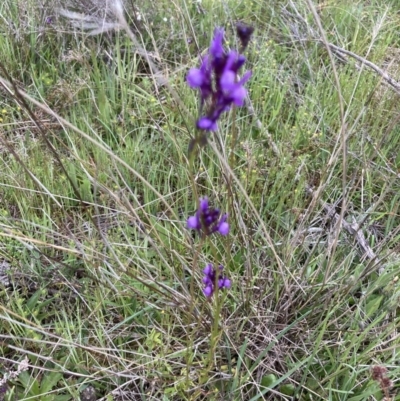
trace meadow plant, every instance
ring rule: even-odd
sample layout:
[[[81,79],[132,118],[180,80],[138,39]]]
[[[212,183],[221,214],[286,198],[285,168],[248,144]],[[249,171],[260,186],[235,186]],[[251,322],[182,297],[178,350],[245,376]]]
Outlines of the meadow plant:
[[[245,72],[241,79],[237,75],[247,59],[241,53],[234,50],[224,51],[224,29],[216,28],[207,54],[201,58],[199,67],[190,69],[187,75],[187,82],[190,87],[199,90],[200,100],[199,114],[196,124],[199,133],[196,138],[197,143],[204,145],[207,141],[207,132],[215,132],[218,128],[218,121],[223,113],[227,112],[234,106],[243,106],[247,95],[247,91],[244,86],[251,76],[251,71]],[[222,273],[224,267],[219,262],[217,268],[210,262],[203,270],[204,275],[203,280],[204,287],[203,293],[210,302],[214,296],[213,311],[213,320],[208,357],[208,361],[205,366],[206,370],[202,376],[205,380],[213,366],[218,342],[221,337],[221,330],[219,322],[223,301],[218,295],[219,290],[231,288],[231,280]],[[198,253],[202,252],[201,247],[205,240],[215,232],[227,237],[231,228],[227,220],[229,215],[221,213],[220,209],[210,207],[208,197],[203,197],[198,200],[198,209],[195,215],[189,217],[187,221],[188,229],[199,231],[202,240]],[[253,28],[243,24],[238,24],[237,33],[244,51],[249,42]],[[193,146],[193,142],[189,147],[189,154]],[[191,294],[193,295],[193,280]]]
[[[218,127],[217,122],[223,113],[229,111],[232,105],[243,106],[247,93],[244,85],[251,76],[251,71],[247,71],[242,78],[238,79],[238,73],[247,59],[243,55],[234,50],[226,52],[223,45],[224,41],[224,28],[216,28],[207,54],[201,58],[201,64],[199,68],[191,68],[187,75],[187,82],[190,87],[199,89],[200,95],[200,114],[196,124],[198,129],[204,131],[216,131]],[[210,207],[208,197],[203,197],[198,201],[199,206],[196,214],[187,219],[187,228],[200,232],[203,238],[217,232],[224,236],[229,234],[230,227],[227,221],[228,214],[221,214],[220,209]],[[214,293],[215,289],[230,288],[231,284],[230,280],[216,271],[210,263],[204,270],[205,276],[203,280],[206,287],[203,291],[207,298],[211,298]],[[247,47],[254,29],[240,22],[237,26],[237,34],[240,40],[243,50]],[[203,114],[206,102],[209,105]],[[223,269],[221,264],[219,270]]]
[[[372,56],[385,65],[396,46],[398,13],[385,2],[356,2],[340,8],[319,7],[316,15],[327,28],[327,38],[321,38],[305,4],[313,1],[292,1],[284,10],[279,2],[205,2],[200,18],[185,1],[173,3],[179,12],[164,24],[167,1],[141,3],[140,15],[133,2],[118,0],[54,0],[63,9],[38,15],[37,20],[51,31],[31,28],[38,25],[27,10],[35,9],[35,2],[16,0],[1,7],[9,32],[1,40],[5,76],[16,76],[14,86],[0,78],[4,94],[0,111],[0,150],[4,155],[1,188],[3,209],[11,212],[1,220],[1,252],[15,261],[16,270],[39,281],[0,289],[1,357],[7,361],[24,343],[34,357],[31,373],[23,363],[0,378],[0,399],[77,400],[78,390],[90,383],[79,395],[87,401],[98,398],[119,400],[148,399],[217,400],[302,399],[362,400],[376,396],[390,400],[397,366],[389,362],[390,376],[384,365],[371,368],[371,381],[366,381],[365,367],[378,360],[396,362],[398,304],[398,175],[396,115],[396,103],[357,66],[375,66],[371,62],[332,43],[350,43],[352,51]],[[186,76],[186,82],[198,95],[198,115],[190,118],[187,93],[180,93],[181,60],[187,61],[207,30],[194,41],[196,29],[211,26],[217,17],[229,20],[239,13],[260,26],[260,36],[254,44],[254,68],[247,68],[244,53],[254,29],[240,22],[237,26],[238,49],[228,49],[227,30],[216,28],[209,46]],[[201,174],[193,151],[186,166],[181,154],[187,117],[195,137],[188,146],[211,144],[200,156],[211,167]],[[44,127],[42,138],[62,147],[48,157],[36,133],[27,123],[31,120]],[[339,230],[353,227],[345,203],[366,222],[348,233],[356,239],[349,244]],[[196,212],[182,218],[189,175]],[[337,86],[332,85],[331,70],[322,45],[333,51],[332,71],[339,60]],[[251,127],[240,122],[235,113],[245,105],[253,121]],[[16,101],[29,116],[5,111],[8,100]],[[252,107],[246,87],[252,74],[258,76],[251,95],[256,107]],[[341,215],[332,212],[330,206],[337,196],[343,199]],[[390,255],[393,259],[382,274],[375,268]],[[56,15],[71,19],[68,30],[57,31],[62,21]],[[192,266],[190,293],[187,288],[187,263]],[[336,94],[347,110],[340,117]],[[383,80],[398,89],[384,69]],[[273,144],[272,135],[281,141],[281,151]],[[362,230],[371,234],[361,245]],[[377,13],[369,3],[381,3]],[[30,21],[21,32],[21,19]],[[42,296],[43,285],[52,287]],[[52,116],[49,125],[42,114]],[[221,196],[219,204],[211,188]],[[83,36],[70,26],[86,31]],[[178,107],[167,107],[170,99]],[[354,74],[354,57],[359,73]]]

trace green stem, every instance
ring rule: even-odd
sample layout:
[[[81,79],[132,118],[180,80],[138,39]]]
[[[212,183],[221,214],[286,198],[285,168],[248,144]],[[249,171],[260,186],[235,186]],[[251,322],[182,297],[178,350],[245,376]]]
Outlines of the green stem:
[[[216,275],[216,279],[215,290],[214,296],[216,300],[215,302],[216,304],[214,310],[213,322],[211,335],[210,346],[208,357],[208,367],[207,371],[209,372],[213,368],[214,364],[215,354],[216,348],[218,344],[220,336],[219,329],[219,321],[222,303],[219,296],[218,283],[218,275]]]

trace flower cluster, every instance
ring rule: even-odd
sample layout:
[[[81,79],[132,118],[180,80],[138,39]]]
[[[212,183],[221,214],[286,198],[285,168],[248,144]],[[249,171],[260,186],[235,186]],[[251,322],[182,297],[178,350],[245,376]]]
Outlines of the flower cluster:
[[[381,389],[385,396],[385,399],[389,400],[390,396],[389,392],[392,387],[393,387],[393,383],[387,376],[388,371],[387,370],[384,366],[375,366],[371,368],[372,374],[372,379],[378,382]]]
[[[227,53],[223,49],[224,31],[222,28],[217,28],[212,39],[208,54],[203,57],[200,67],[190,69],[187,76],[187,80],[189,87],[200,89],[201,103],[200,108],[201,112],[206,101],[210,100],[210,105],[205,115],[201,116],[197,122],[197,127],[202,130],[211,131],[217,130],[217,121],[223,112],[229,111],[232,105],[243,106],[247,91],[243,86],[251,76],[251,71],[247,71],[239,81],[237,76],[240,69],[244,64],[247,59],[241,54],[232,50]],[[243,44],[247,44],[250,39],[249,29],[245,32],[244,28],[239,31],[244,32],[240,38]]]
[[[231,286],[231,281],[226,277],[222,275],[223,266],[220,264],[219,269],[220,272],[217,278],[217,273],[216,269],[214,269],[212,264],[208,264],[203,271],[205,275],[203,279],[203,283],[205,284],[205,289],[204,287],[203,292],[207,298],[211,298],[215,290],[217,285],[219,290],[224,288],[229,289]]]
[[[254,31],[254,27],[248,25],[242,22],[238,22],[236,26],[236,28],[237,34],[241,42],[243,51],[246,48],[250,41],[252,35]]]
[[[187,223],[188,228],[196,230],[207,236],[218,231],[221,235],[228,235],[230,227],[227,221],[227,214],[221,214],[220,210],[216,208],[211,208],[207,197],[200,198],[199,207],[195,215],[188,218]],[[211,298],[216,288],[220,289],[225,288],[231,288],[231,281],[226,276],[222,275],[223,266],[219,266],[219,273],[214,269],[212,264],[208,264],[203,271],[205,275],[202,282],[205,284],[204,293],[207,298]]]
[[[205,235],[209,235],[215,232],[219,232],[220,234],[226,236],[229,232],[229,225],[226,220],[227,220],[227,214],[223,214],[221,217],[221,211],[216,208],[210,208],[208,200],[209,198],[205,197],[200,199],[199,207],[195,215],[188,218],[187,223],[188,228],[203,232]]]

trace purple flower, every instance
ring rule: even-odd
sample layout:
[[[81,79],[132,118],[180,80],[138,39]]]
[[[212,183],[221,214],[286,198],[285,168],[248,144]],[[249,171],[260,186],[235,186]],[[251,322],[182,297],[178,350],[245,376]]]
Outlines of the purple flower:
[[[241,42],[243,49],[246,48],[249,42],[254,31],[254,28],[241,22],[237,22],[236,28],[237,34]]]
[[[203,282],[205,285],[203,292],[207,298],[211,298],[214,292],[217,284],[219,290],[224,288],[229,289],[231,286],[231,281],[227,277],[222,274],[223,267],[221,264],[219,267],[219,273],[217,278],[217,273],[216,269],[214,269],[212,264],[208,264],[203,271],[204,275]]]
[[[216,28],[209,50],[209,54],[202,58],[200,68],[194,68],[190,69],[187,75],[187,82],[190,87],[199,89],[201,100],[200,108],[201,112],[206,101],[210,100],[207,112],[199,118],[197,122],[197,127],[202,130],[211,131],[217,131],[217,122],[222,113],[229,111],[232,105],[243,106],[247,91],[243,86],[251,76],[251,71],[246,72],[240,81],[237,76],[240,69],[244,64],[246,60],[244,56],[233,50],[226,53],[223,48],[224,32],[223,28]]]
[[[229,225],[226,220],[227,220],[227,214],[223,214],[222,217],[220,210],[216,208],[210,208],[209,206],[208,197],[200,198],[200,204],[198,209],[195,215],[188,218],[187,225],[189,229],[193,229],[199,231],[203,231],[207,235],[217,232],[224,236],[229,233]]]

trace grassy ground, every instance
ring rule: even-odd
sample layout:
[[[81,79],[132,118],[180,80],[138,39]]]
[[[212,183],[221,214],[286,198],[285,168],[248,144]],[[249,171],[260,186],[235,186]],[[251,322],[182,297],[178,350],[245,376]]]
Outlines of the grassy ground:
[[[71,400],[332,400],[349,401],[397,399],[399,299],[399,138],[398,92],[356,55],[373,63],[400,80],[397,0],[293,2],[160,0],[136,7],[127,0],[127,19],[134,36],[160,71],[157,75],[124,29],[91,36],[37,1],[7,0],[0,3],[0,258],[10,284],[0,287],[0,373],[9,380],[0,382],[0,400],[66,401]],[[198,54],[208,47],[215,26],[226,27],[226,47],[238,47],[233,25],[241,19],[257,28],[246,54],[253,76],[247,85],[252,103],[224,116],[217,131],[190,163],[187,153],[198,105],[197,93],[187,86],[185,78],[188,69],[198,64]],[[186,228],[186,219],[195,212],[198,196],[208,196],[212,204],[228,212],[231,231],[227,237],[211,237],[204,243]],[[202,270],[207,263],[223,264],[233,287],[208,301],[202,293]],[[89,2],[71,4],[72,10],[90,12]],[[354,54],[349,55],[333,49],[328,42]],[[160,74],[168,78],[168,85],[161,85]],[[30,369],[19,365],[27,356]]]

